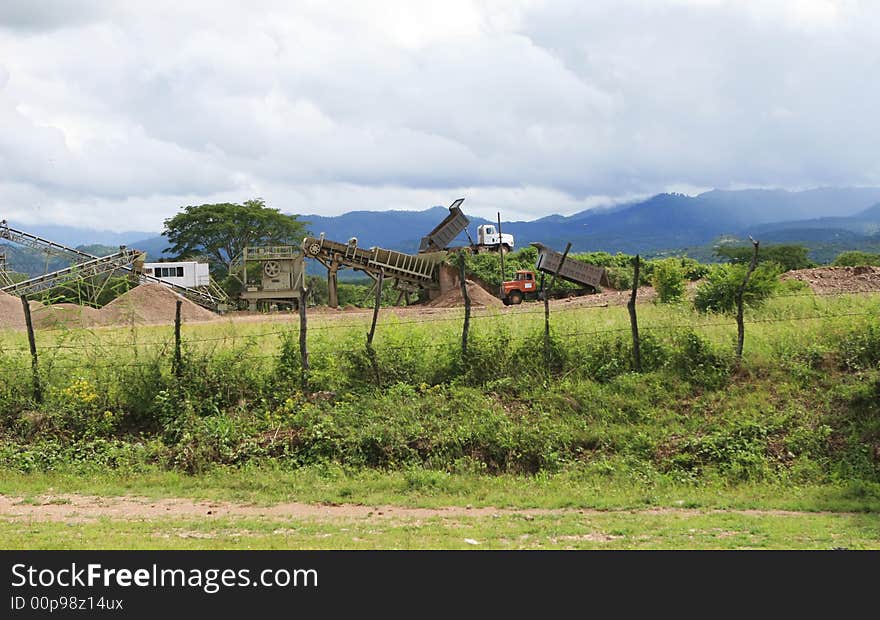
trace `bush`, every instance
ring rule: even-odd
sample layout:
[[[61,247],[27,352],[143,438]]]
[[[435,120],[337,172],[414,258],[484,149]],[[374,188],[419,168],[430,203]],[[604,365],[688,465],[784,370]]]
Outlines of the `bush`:
[[[849,266],[853,267],[862,266],[880,266],[880,254],[876,253],[871,253],[859,251],[850,251],[842,253],[836,257],[832,264],[834,266]]]
[[[676,258],[667,258],[655,263],[653,271],[652,283],[657,293],[658,300],[662,303],[673,303],[681,300],[685,291],[685,286],[684,279],[685,275],[681,265],[681,260]]]
[[[711,266],[706,264],[701,263],[695,259],[687,257],[680,258],[680,263],[685,279],[689,281],[696,281],[705,277],[711,271]]]
[[[674,345],[668,361],[668,367],[690,383],[711,389],[716,389],[724,385],[728,378],[732,363],[730,356],[719,352],[708,340],[689,330],[688,330],[676,336]]]
[[[847,370],[861,371],[877,367],[880,362],[880,325],[876,322],[869,322],[855,328],[841,338],[837,347],[842,367]]]
[[[770,245],[762,246],[758,259],[758,263],[771,262],[778,263],[783,271],[788,271],[808,268],[817,266],[808,257],[808,248],[798,245]],[[715,249],[716,256],[728,259],[729,263],[746,265],[751,262],[754,247],[750,246],[722,246]]]
[[[701,312],[732,313],[736,311],[736,296],[748,271],[747,265],[732,264],[717,265],[706,277],[706,282],[697,287],[694,300],[694,307]],[[758,307],[778,290],[780,268],[776,263],[760,263],[751,276],[743,294],[743,304],[750,307]]]

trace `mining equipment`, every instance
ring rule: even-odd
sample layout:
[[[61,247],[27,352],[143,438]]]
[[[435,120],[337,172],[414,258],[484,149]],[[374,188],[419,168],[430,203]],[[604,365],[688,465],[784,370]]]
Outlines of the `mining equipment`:
[[[210,286],[202,287],[187,287],[158,278],[143,272],[145,252],[120,246],[119,251],[107,256],[99,257],[9,226],[6,220],[1,220],[0,225],[0,238],[41,252],[67,260],[71,263],[68,267],[19,282],[6,284],[0,288],[4,292],[18,296],[26,296],[49,289],[67,282],[72,278],[80,278],[84,279],[111,274],[117,270],[132,276],[140,283],[160,284],[170,288],[175,292],[201,306],[216,312],[228,310],[228,296],[212,282]]]
[[[447,253],[446,251],[433,251],[413,255],[378,247],[360,248],[355,237],[344,243],[328,240],[322,236],[318,237],[306,237],[302,244],[303,255],[323,264],[328,270],[329,306],[338,307],[337,283],[336,274],[340,268],[349,268],[363,272],[377,283],[380,273],[391,282],[392,287],[399,291],[397,303],[404,299],[409,300],[409,295],[423,291],[440,291],[440,266]]]
[[[249,310],[253,311],[270,309],[273,305],[278,308],[297,307],[305,288],[304,258],[300,248],[292,245],[274,245],[270,246],[253,246],[245,247],[242,253],[233,264],[233,272],[241,271],[240,279],[243,287],[239,297],[247,303]],[[249,278],[248,265],[257,265],[259,272],[259,282],[254,282]]]
[[[13,281],[9,274],[9,270],[8,270],[6,254],[0,251],[0,287],[8,286],[13,284]]]
[[[465,198],[459,198],[450,205],[448,215],[421,240],[419,250],[415,255],[378,247],[361,247],[356,236],[344,242],[327,239],[322,232],[319,237],[306,236],[300,246],[248,246],[233,262],[232,272],[241,280],[243,287],[240,297],[253,310],[297,305],[305,292],[305,275],[304,258],[316,260],[328,270],[328,306],[338,307],[338,271],[346,268],[362,272],[373,280],[374,291],[381,275],[384,281],[399,292],[396,303],[409,302],[412,295],[433,299],[458,286],[458,271],[444,263],[451,244],[461,232],[467,233],[468,219],[460,209]],[[493,225],[478,226],[478,239],[475,244],[468,234],[469,248],[474,253],[491,249],[505,251],[513,247],[513,235],[498,236]],[[253,276],[258,268],[260,274],[258,283]]]

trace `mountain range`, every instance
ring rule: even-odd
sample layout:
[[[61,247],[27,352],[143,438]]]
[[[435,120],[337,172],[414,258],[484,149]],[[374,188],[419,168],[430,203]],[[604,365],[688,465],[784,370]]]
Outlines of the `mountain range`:
[[[502,221],[502,232],[514,234],[516,248],[538,241],[560,250],[570,241],[573,252],[594,251],[637,253],[647,256],[701,249],[704,259],[707,248],[721,236],[743,239],[750,235],[766,243],[803,243],[820,254],[853,249],[874,249],[880,246],[880,187],[853,188],[823,188],[799,191],[749,189],[729,191],[714,190],[694,196],[675,193],[658,194],[647,199],[607,208],[592,209],[567,216],[555,214],[531,221]],[[342,242],[356,236],[361,247],[378,246],[410,253],[416,252],[421,239],[449,213],[445,206],[436,206],[420,211],[351,211],[337,216],[301,215],[312,235],[324,233],[327,238]],[[113,233],[60,226],[18,227],[68,245],[100,244],[108,246],[123,244],[146,251],[150,259],[166,257],[167,240],[155,233],[141,232]],[[470,216],[468,232],[475,239],[477,225],[495,222]],[[451,245],[467,245],[467,237],[463,233]],[[467,214],[466,200],[461,209]],[[826,258],[817,254],[814,261]]]

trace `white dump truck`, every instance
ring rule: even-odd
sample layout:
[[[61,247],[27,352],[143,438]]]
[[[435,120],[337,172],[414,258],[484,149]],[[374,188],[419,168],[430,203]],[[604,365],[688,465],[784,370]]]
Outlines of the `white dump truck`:
[[[514,239],[513,235],[505,233],[499,234],[495,225],[488,224],[478,226],[477,231],[477,241],[475,249],[479,252],[486,251],[497,251],[510,252],[514,247]]]

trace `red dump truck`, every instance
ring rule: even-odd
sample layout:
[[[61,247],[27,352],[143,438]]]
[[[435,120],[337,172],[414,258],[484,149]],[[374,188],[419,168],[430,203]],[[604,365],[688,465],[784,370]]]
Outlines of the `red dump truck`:
[[[600,285],[608,286],[607,277],[604,268],[582,262],[568,257],[562,262],[563,255],[540,243],[530,243],[539,250],[535,270],[551,276],[556,273],[558,277],[582,287],[575,290],[565,289],[553,294],[554,297],[594,293]],[[540,287],[534,271],[518,270],[513,280],[502,282],[500,296],[505,305],[518,305],[524,300],[540,298]]]

